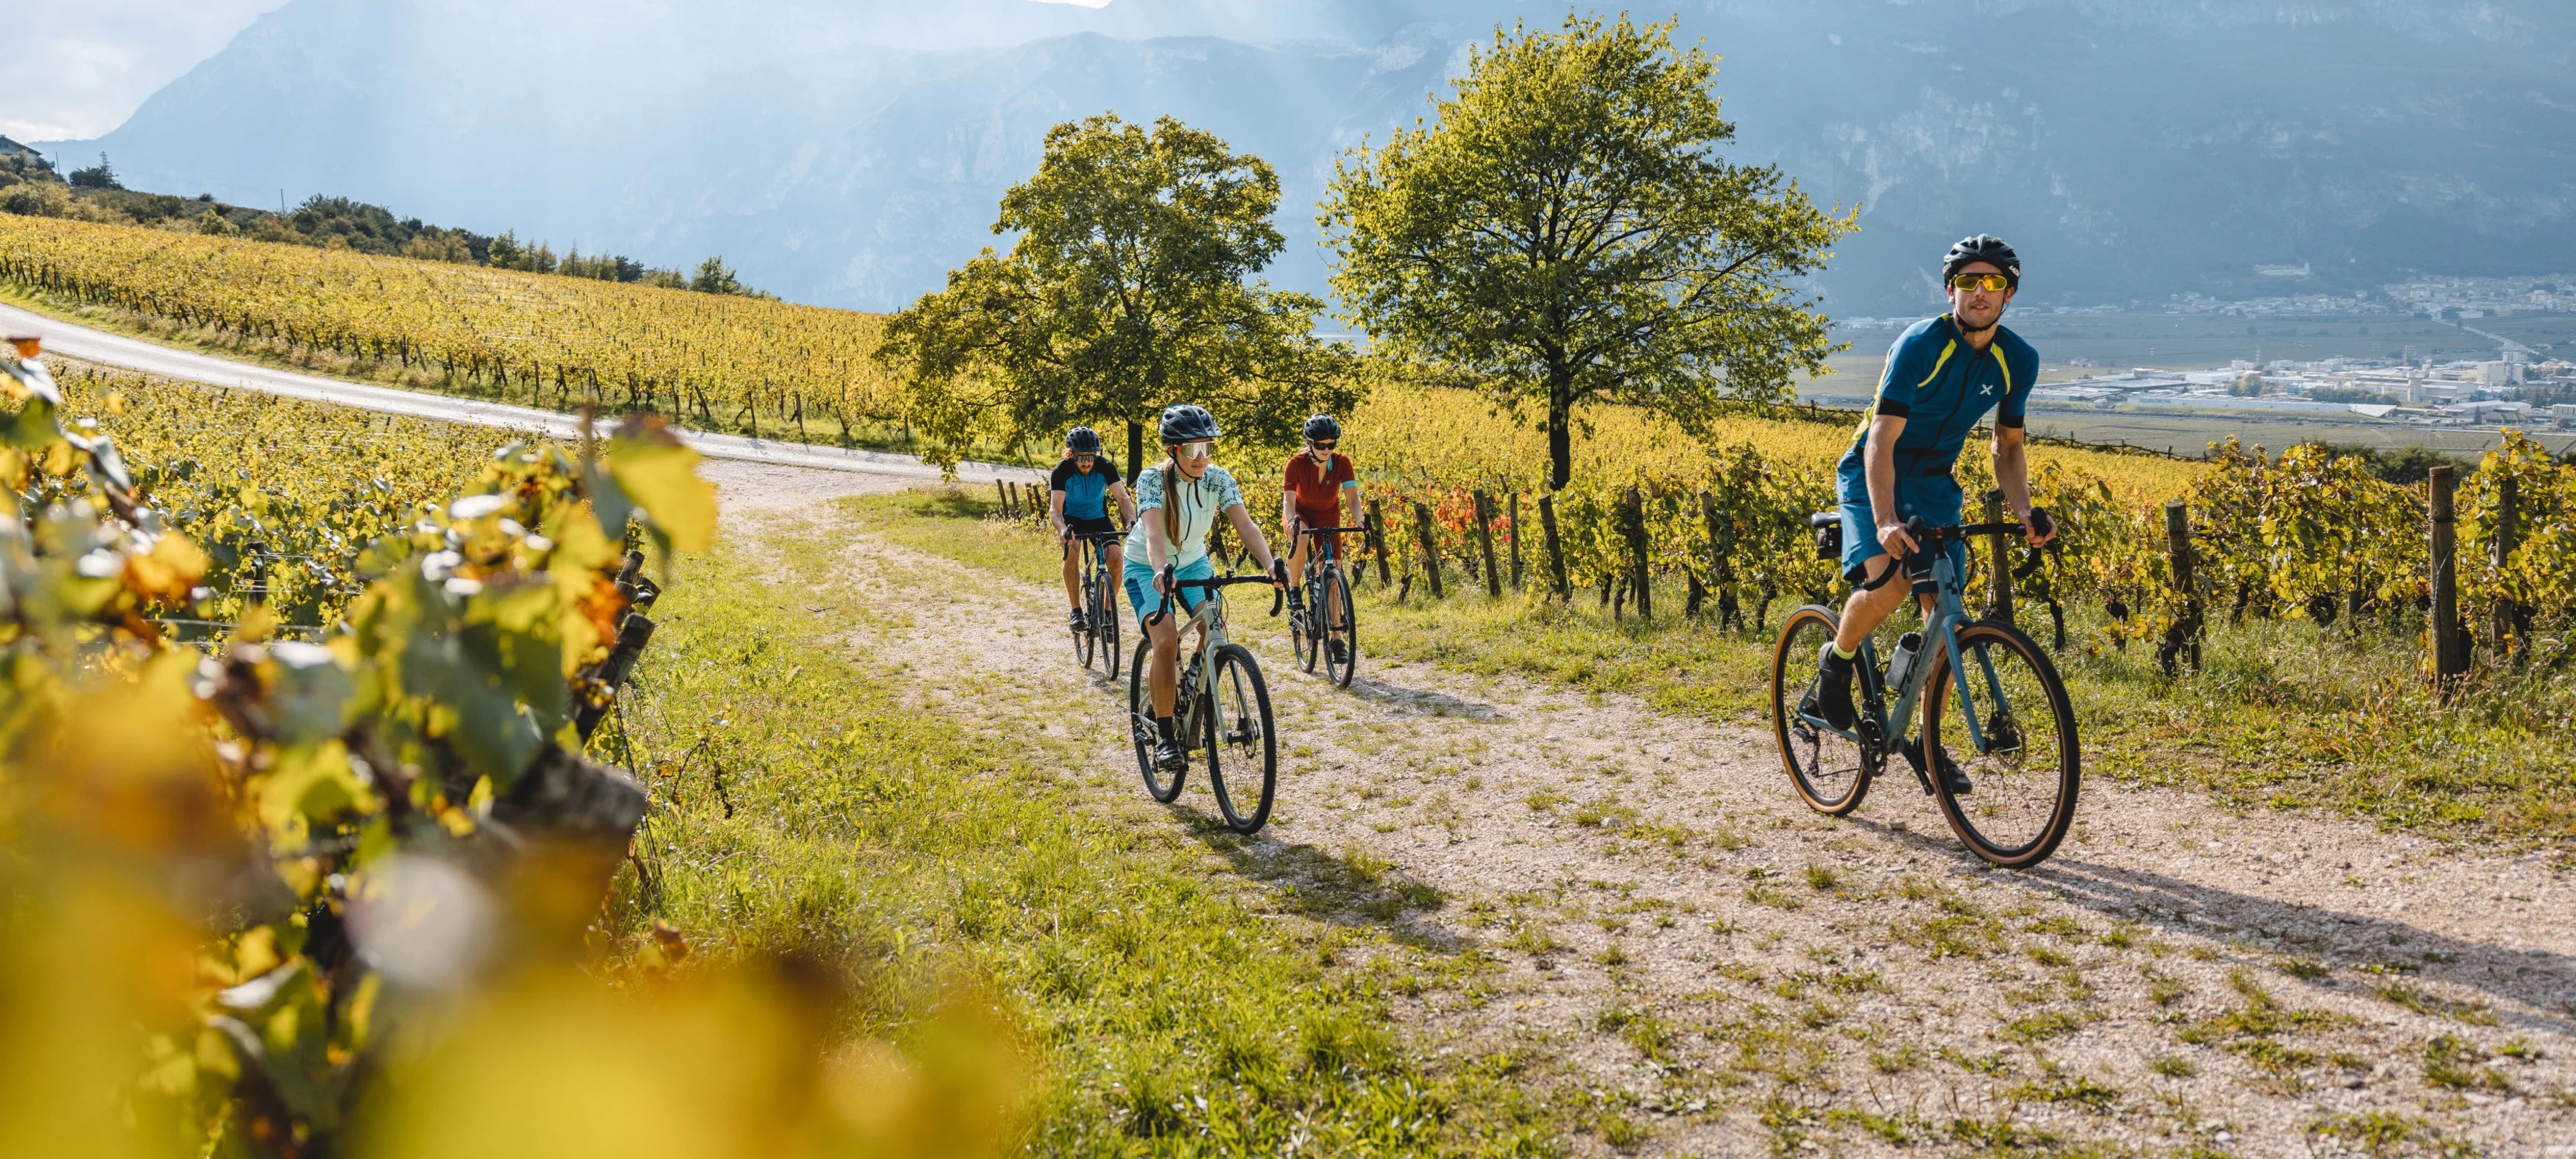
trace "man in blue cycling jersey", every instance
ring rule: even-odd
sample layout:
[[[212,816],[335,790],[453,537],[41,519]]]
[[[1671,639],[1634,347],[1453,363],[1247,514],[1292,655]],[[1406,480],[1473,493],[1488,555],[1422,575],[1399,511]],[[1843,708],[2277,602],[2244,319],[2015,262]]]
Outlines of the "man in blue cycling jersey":
[[[2010,245],[1982,233],[1953,245],[1942,264],[1951,312],[1916,324],[1899,337],[1887,355],[1874,403],[1838,468],[1844,576],[1857,585],[1877,581],[1918,547],[1905,528],[1912,517],[1939,528],[1958,525],[1964,498],[1953,468],[1970,432],[1993,412],[1993,475],[2032,547],[2048,542],[2055,528],[2031,505],[2024,428],[2027,401],[2038,374],[2038,357],[2032,345],[1999,324],[2017,289],[2022,266]],[[1857,648],[1900,605],[1910,585],[1890,582],[1855,591],[1846,604],[1835,639],[1822,650],[1819,711],[1836,728],[1852,728],[1858,716],[1852,693]],[[1936,753],[1936,766],[1955,792],[1968,791],[1963,774]],[[1945,545],[1955,567],[1965,575],[1965,544],[1955,540]],[[1920,601],[1928,617],[1934,600],[1927,595]]]
[[[1079,557],[1070,540],[1074,535],[1107,534],[1120,530],[1107,515],[1107,500],[1115,497],[1124,522],[1133,523],[1135,508],[1120,477],[1116,463],[1103,452],[1100,438],[1092,428],[1078,425],[1068,432],[1063,458],[1050,475],[1050,521],[1064,546],[1062,576],[1071,607],[1070,622],[1073,632],[1088,631],[1080,588]],[[1114,574],[1122,571],[1122,550],[1114,541],[1106,549],[1106,565]]]

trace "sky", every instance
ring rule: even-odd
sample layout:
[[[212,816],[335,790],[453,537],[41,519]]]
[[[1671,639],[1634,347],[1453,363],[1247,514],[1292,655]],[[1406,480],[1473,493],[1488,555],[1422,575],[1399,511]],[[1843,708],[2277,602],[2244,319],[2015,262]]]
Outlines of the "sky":
[[[32,30],[33,35],[13,37],[10,66],[0,70],[0,134],[22,141],[80,139],[98,136],[118,126],[154,92],[215,53],[258,16],[281,6],[286,0],[10,0],[12,33]]]

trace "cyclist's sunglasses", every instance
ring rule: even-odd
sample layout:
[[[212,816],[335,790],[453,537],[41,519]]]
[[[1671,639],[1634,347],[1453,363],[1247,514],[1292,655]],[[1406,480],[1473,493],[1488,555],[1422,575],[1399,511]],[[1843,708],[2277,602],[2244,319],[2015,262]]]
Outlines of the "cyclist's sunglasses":
[[[1180,457],[1194,459],[1208,458],[1212,453],[1213,442],[1203,440],[1180,444]]]
[[[1989,273],[1985,274],[1959,274],[1950,279],[1949,286],[1954,289],[1993,293],[2005,291],[2010,285],[2010,281],[2004,274]]]
[[[1095,453],[1085,452],[1077,452],[1072,455],[1073,460],[1079,464],[1088,465],[1094,462],[1097,457]]]
[[[1310,441],[1308,445],[1313,450],[1329,452],[1337,448],[1337,440],[1323,440],[1321,441]]]

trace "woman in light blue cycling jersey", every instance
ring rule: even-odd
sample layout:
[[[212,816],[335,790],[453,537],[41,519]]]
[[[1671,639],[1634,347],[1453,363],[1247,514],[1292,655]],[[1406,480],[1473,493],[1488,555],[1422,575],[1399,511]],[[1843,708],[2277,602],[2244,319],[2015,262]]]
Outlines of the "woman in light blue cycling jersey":
[[[1209,412],[1199,406],[1185,404],[1168,407],[1160,418],[1160,441],[1167,447],[1168,461],[1139,473],[1135,499],[1137,514],[1128,533],[1122,575],[1130,604],[1153,648],[1149,678],[1155,727],[1154,756],[1161,769],[1186,768],[1186,751],[1177,734],[1174,718],[1181,619],[1206,596],[1180,592],[1181,614],[1150,622],[1173,593],[1162,574],[1168,566],[1175,580],[1212,578],[1214,571],[1206,549],[1207,535],[1220,513],[1228,519],[1254,559],[1271,574],[1273,584],[1285,588],[1288,576],[1243,505],[1238,485],[1230,473],[1212,463],[1213,445],[1221,432]]]

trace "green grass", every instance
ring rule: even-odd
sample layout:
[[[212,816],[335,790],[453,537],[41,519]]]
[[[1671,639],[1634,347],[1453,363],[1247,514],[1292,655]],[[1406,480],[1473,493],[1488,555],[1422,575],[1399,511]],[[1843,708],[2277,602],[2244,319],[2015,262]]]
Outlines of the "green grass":
[[[2576,729],[2576,670],[2487,678],[2445,705],[2418,674],[2418,622],[2367,617],[2363,632],[2253,617],[2230,627],[2219,614],[2205,645],[2203,667],[2170,679],[2159,671],[2150,646],[2111,647],[2099,608],[2069,607],[2069,647],[2055,655],[2076,707],[2088,774],[2208,793],[2233,806],[2328,810],[2437,836],[2576,846],[2576,751],[2553,740]],[[1572,691],[1633,694],[1661,711],[1727,725],[1767,726],[1770,631],[1717,629],[1705,620],[1684,620],[1679,585],[1658,585],[1653,623],[1629,615],[1617,621],[1586,591],[1567,605],[1509,593],[1497,600],[1462,582],[1434,601],[1419,581],[1401,602],[1372,579],[1357,590],[1367,664],[1426,661],[1463,673],[1525,676]],[[862,498],[854,509],[865,528],[901,543],[1036,583],[1058,574],[1050,540],[1041,531],[992,520],[993,499],[969,489]],[[2047,612],[2025,600],[2020,622],[2047,643]],[[1770,630],[1804,598],[1790,592],[1767,611]],[[1912,613],[1901,613],[1886,631],[1903,630]]]
[[[1063,773],[1077,758],[1015,729],[989,731],[907,694],[913,684],[845,636],[848,611],[865,607],[834,569],[829,524],[780,538],[757,568],[738,549],[685,567],[660,606],[658,633],[628,710],[638,766],[663,804],[649,830],[659,896],[630,878],[612,930],[631,949],[651,942],[650,923],[665,919],[696,947],[690,962],[801,961],[863,980],[838,1020],[845,1035],[901,1036],[933,981],[961,977],[998,1007],[1034,1050],[1042,1075],[1027,1129],[1033,1151],[1062,1155],[1279,1153],[1299,1138],[1315,1153],[1550,1155],[1563,1128],[1538,1104],[1549,1078],[1497,1047],[1435,1055],[1396,1025],[1387,978],[1411,972],[1366,967],[1389,957],[1436,976],[1473,973],[1473,955],[1403,948],[1378,927],[1300,920],[1293,899],[1231,867],[1238,840],[1210,825],[1123,820]]]

